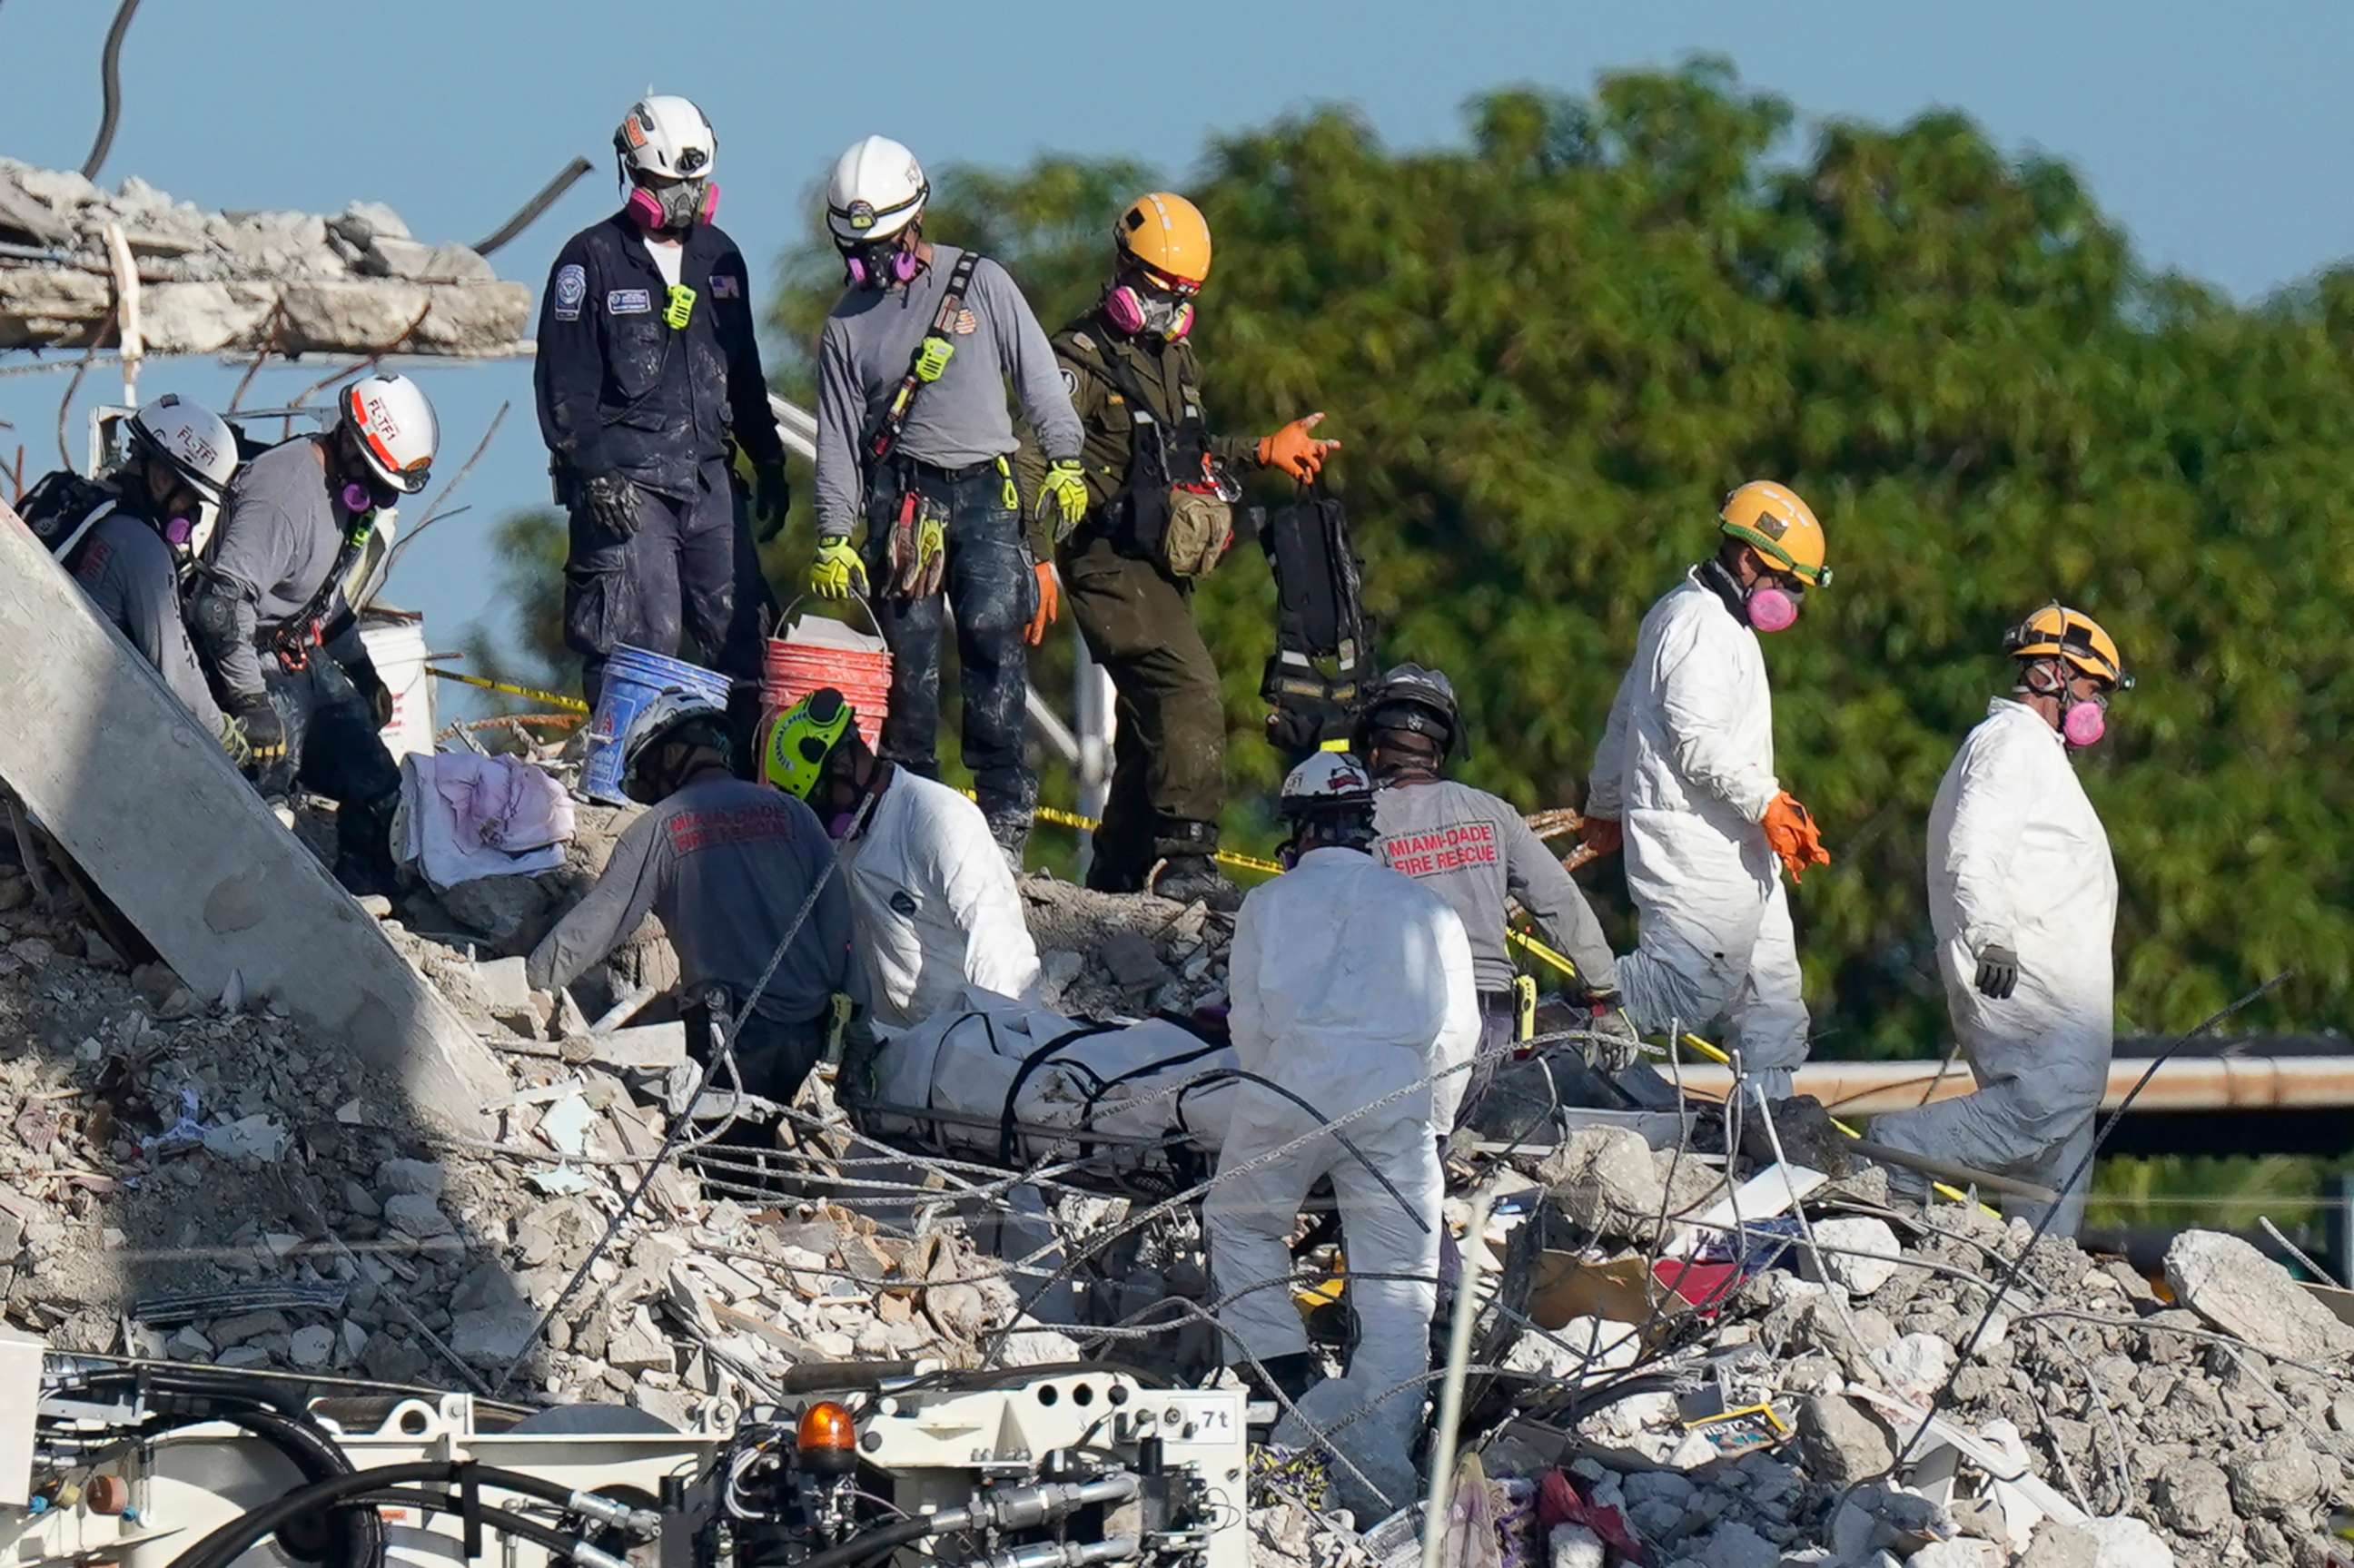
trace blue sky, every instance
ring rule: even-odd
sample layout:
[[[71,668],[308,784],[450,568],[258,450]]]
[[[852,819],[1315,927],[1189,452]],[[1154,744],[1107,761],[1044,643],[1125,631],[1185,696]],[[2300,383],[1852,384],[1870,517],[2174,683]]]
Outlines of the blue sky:
[[[907,140],[927,162],[1014,163],[1046,150],[1144,157],[1181,183],[1209,136],[1322,101],[1357,103],[1392,146],[1452,141],[1469,96],[1511,81],[1582,91],[1601,69],[1673,63],[1695,49],[1730,56],[1746,81],[1788,97],[1805,115],[1900,120],[1934,105],[1965,110],[2008,148],[2065,158],[2133,235],[2142,256],[2253,298],[2354,252],[2343,157],[2354,140],[2354,26],[2327,0],[2285,0],[2262,7],[1996,0],[1971,6],[1712,4],[1266,5],[1200,0],[1185,7],[1091,4],[834,5],[420,0],[361,11],[289,0],[147,0],[128,37],[123,121],[101,180],[137,175],[181,197],[216,207],[291,207],[332,213],[355,197],[389,202],[422,239],[478,238],[577,152],[599,168],[495,259],[502,274],[538,285],[560,240],[611,208],[608,137],[629,101],[650,87],[695,97],[718,126],[724,223],[761,272],[800,231],[803,197],[843,144],[875,130]],[[480,616],[500,620],[483,535],[499,514],[546,496],[526,363],[429,369],[452,470],[505,399],[515,407],[464,494],[473,511],[438,529],[406,557],[390,598],[425,611],[438,649]],[[0,0],[0,44],[10,108],[0,154],[54,166],[79,167],[99,121],[98,58],[112,0]],[[59,375],[0,379],[0,459],[26,445],[28,475],[53,466]],[[236,375],[205,360],[156,365],[142,383],[225,403]],[[290,396],[330,367],[268,372],[249,403]],[[82,408],[120,389],[113,376],[91,375],[74,413],[77,455]]]

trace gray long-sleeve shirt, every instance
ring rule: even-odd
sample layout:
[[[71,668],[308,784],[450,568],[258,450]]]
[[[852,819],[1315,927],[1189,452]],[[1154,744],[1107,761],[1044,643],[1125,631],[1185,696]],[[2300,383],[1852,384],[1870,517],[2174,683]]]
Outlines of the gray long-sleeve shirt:
[[[620,835],[596,885],[538,945],[526,962],[531,985],[548,990],[567,984],[626,940],[650,912],[658,915],[679,959],[685,989],[717,982],[748,993],[819,877],[827,877],[814,906],[762,994],[756,1011],[780,1022],[797,1022],[817,1017],[836,992],[850,991],[850,896],[841,875],[827,876],[835,849],[805,803],[766,786],[716,774],[688,785],[642,813]]]
[[[170,690],[208,734],[218,734],[221,717],[191,644],[181,610],[176,569],[170,547],[147,522],[118,510],[100,521],[76,549],[73,574],[99,613],[121,630],[143,658],[161,673]]]
[[[235,602],[235,632],[212,650],[214,688],[226,705],[260,697],[264,689],[257,631],[284,620],[306,605],[334,568],[350,514],[329,488],[318,438],[285,441],[246,462],[229,486],[212,548],[209,574],[227,587]]]
[[[1617,990],[1618,982],[1614,956],[1581,889],[1515,810],[1501,799],[1454,780],[1388,783],[1375,794],[1376,857],[1438,895],[1457,912],[1470,939],[1478,984],[1482,993],[1507,990],[1514,972],[1506,940],[1506,895],[1519,898],[1545,936],[1575,963],[1585,984],[1595,990]]]
[[[923,387],[898,440],[897,452],[937,467],[960,468],[1013,453],[1019,445],[1007,408],[1005,385],[1009,380],[1049,460],[1077,459],[1083,434],[1047,337],[1013,280],[995,261],[983,258],[975,266],[960,316],[950,334],[956,352],[938,380]],[[853,535],[862,516],[865,442],[906,376],[916,348],[929,329],[961,250],[937,245],[928,267],[909,284],[883,291],[852,289],[839,301],[823,327],[819,352],[816,511],[820,535]]]

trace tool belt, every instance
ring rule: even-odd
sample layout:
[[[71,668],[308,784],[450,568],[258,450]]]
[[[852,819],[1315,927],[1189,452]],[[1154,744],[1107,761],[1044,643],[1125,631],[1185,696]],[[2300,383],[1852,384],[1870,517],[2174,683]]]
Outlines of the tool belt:
[[[921,599],[940,591],[945,575],[947,532],[953,519],[953,487],[980,476],[994,472],[1002,485],[1002,504],[1018,514],[1021,501],[1009,461],[1002,456],[952,469],[905,457],[893,458],[877,471],[875,496],[885,504],[870,514],[868,549],[885,597],[905,600]]]

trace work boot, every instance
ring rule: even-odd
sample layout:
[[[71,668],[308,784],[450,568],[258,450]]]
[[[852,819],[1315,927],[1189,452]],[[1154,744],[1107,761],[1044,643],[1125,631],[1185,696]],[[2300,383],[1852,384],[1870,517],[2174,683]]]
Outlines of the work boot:
[[[1163,862],[1148,876],[1147,891],[1179,903],[1202,902],[1219,913],[1233,913],[1240,907],[1242,892],[1217,869],[1214,859],[1219,842],[1218,830],[1214,824],[1161,818],[1155,834],[1152,853]]]
[[[1218,871],[1214,862],[1206,854],[1189,854],[1167,858],[1152,876],[1149,891],[1161,897],[1182,904],[1202,902],[1214,911],[1231,914],[1239,909],[1244,895],[1238,886]]]
[[[1001,810],[988,815],[986,820],[991,836],[1004,855],[1012,872],[1017,879],[1023,874],[1027,842],[1031,829],[1031,813],[1025,810]]]

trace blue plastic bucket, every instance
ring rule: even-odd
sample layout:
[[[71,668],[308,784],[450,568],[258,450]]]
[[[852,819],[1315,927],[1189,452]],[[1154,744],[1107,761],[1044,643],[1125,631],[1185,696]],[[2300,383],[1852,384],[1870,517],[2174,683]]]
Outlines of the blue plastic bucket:
[[[636,715],[645,705],[665,689],[680,689],[704,695],[724,708],[731,693],[729,677],[683,661],[624,644],[615,649],[605,668],[600,696],[591,720],[578,793],[588,800],[613,804],[630,803],[621,789],[622,750],[619,743]]]

